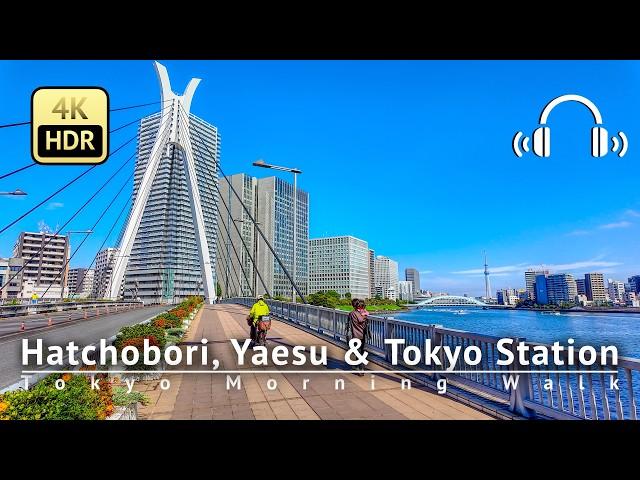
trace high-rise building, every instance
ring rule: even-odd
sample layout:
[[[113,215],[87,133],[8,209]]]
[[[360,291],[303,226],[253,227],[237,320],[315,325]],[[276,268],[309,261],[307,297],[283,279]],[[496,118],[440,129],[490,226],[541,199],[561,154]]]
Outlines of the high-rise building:
[[[536,301],[535,290],[536,292],[535,286],[535,282],[536,276],[541,275],[547,275],[550,273],[549,270],[540,270],[528,269],[525,273],[525,286],[528,297],[531,301]]]
[[[419,293],[421,289],[420,280],[420,275],[418,270],[414,268],[405,268],[405,280],[413,283],[413,291],[415,294]]]
[[[624,282],[612,279],[608,279],[608,291],[610,300],[615,304],[625,304],[625,296],[624,298],[625,291],[624,286]]]
[[[578,295],[585,295],[586,297],[586,280],[583,278],[575,278]]]
[[[546,278],[547,287],[547,291],[549,303],[559,304],[565,302],[574,302],[577,295],[577,289],[575,280],[571,274],[551,274]]]
[[[100,299],[105,298],[108,296],[112,274],[114,264],[119,252],[118,248],[112,248],[111,247],[99,251],[96,256],[94,262],[94,266],[93,285],[90,297]]]
[[[638,298],[638,294],[632,291],[628,291],[630,292],[625,292],[624,298],[626,305],[626,306],[633,307],[638,307],[640,306],[640,302]]]
[[[0,299],[15,299],[20,297],[22,286],[22,274],[21,269],[24,263],[24,259],[19,257],[12,257],[10,258],[0,258]]]
[[[385,256],[378,256],[375,258],[374,273],[374,278],[377,294],[382,293],[382,297],[393,299],[394,296],[397,296],[398,286],[398,263]]]
[[[258,235],[256,228],[240,202],[231,189],[227,180],[224,178],[219,181],[220,194],[221,198],[219,202],[220,215],[219,219],[217,276],[224,297],[235,296],[251,296],[254,290],[265,293],[256,273],[251,258],[256,259],[265,252],[256,252]],[[248,175],[241,173],[227,177],[233,188],[243,200],[244,205],[256,219],[257,185],[257,179]]]
[[[68,281],[68,291],[70,297],[79,298],[85,298],[90,296],[93,288],[94,270],[85,268],[75,268],[69,270]]]
[[[264,234],[289,273],[293,275],[293,189],[293,185],[277,177],[270,177],[257,180],[257,219]],[[309,197],[308,193],[298,188],[296,200],[296,257],[295,280],[298,287],[304,296],[307,292],[308,272],[309,215]],[[292,285],[282,268],[261,237],[257,240],[259,270],[272,296],[292,298]],[[266,293],[261,283],[258,281],[258,293]]]
[[[414,294],[413,287],[414,289],[414,284],[413,280],[408,280],[404,281],[398,281],[398,299],[410,302],[414,300]]]
[[[144,303],[160,303],[177,302],[189,296],[204,293],[199,253],[199,241],[196,236],[187,175],[185,170],[186,158],[184,151],[175,145],[169,144],[162,151],[157,170],[151,184],[150,192],[142,214],[125,271],[122,294],[127,298],[131,298],[135,290]],[[216,187],[220,149],[220,139],[216,127],[189,113],[189,138],[184,142],[190,142],[194,158],[196,182],[204,224],[205,236],[215,283],[217,216],[215,206],[218,201]],[[141,119],[138,136],[138,148],[134,175],[133,196],[134,203],[140,190],[162,120],[160,112]],[[133,219],[131,213],[124,229]],[[116,269],[121,264],[118,258]]]
[[[534,286],[535,290],[534,297],[536,304],[541,305],[545,305],[549,303],[548,289],[547,285],[547,281],[548,275],[544,273],[535,276]]]
[[[373,249],[369,249],[369,281],[370,289],[369,298],[376,298],[375,273],[375,253]],[[382,296],[382,293],[379,294]]]
[[[496,299],[498,304],[503,305],[509,306],[513,306],[517,305],[520,299],[520,294],[517,289],[508,288],[506,289],[501,289],[496,292]]]
[[[23,283],[28,281],[33,282],[33,292],[42,298],[53,299],[58,299],[66,295],[67,280],[68,274],[69,244],[68,237],[43,231],[44,232],[22,232],[15,243],[13,257],[23,257],[25,264],[22,274]]]
[[[350,293],[352,298],[366,299],[370,296],[369,274],[369,250],[367,242],[351,236],[339,236],[314,239],[309,239],[309,293],[333,290],[342,295]]]
[[[640,275],[635,275],[628,278],[628,281],[632,289],[635,293],[640,293]]]
[[[604,277],[602,273],[585,273],[585,288],[587,299],[597,305],[607,300],[607,293],[604,281]]]
[[[69,294],[72,295],[76,293],[77,284],[78,282],[78,278],[79,274],[83,276],[86,269],[82,268],[73,268],[69,270],[68,275],[68,279],[67,283]]]

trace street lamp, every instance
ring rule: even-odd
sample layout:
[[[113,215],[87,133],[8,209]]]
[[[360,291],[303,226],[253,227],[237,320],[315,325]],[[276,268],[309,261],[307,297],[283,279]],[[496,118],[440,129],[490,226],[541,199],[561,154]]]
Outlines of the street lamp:
[[[296,168],[292,168],[268,164],[261,159],[253,162],[253,166],[271,169],[293,173],[294,180],[293,187],[293,244],[292,273],[293,281],[295,284],[296,278],[296,259],[297,237],[297,174],[301,174],[303,172]],[[296,304],[296,290],[294,285],[292,285],[292,302]]]
[[[67,238],[69,238],[69,245],[70,243],[70,239],[72,234],[83,234],[88,235],[94,232],[92,231],[94,230],[70,230],[68,231],[67,232]],[[64,299],[64,286],[66,282],[66,277],[67,276],[63,277],[63,281],[61,283],[61,293],[60,300],[63,301]]]
[[[27,194],[27,193],[19,189],[17,189],[11,192],[3,192],[5,191],[0,192],[0,195],[20,196],[26,196]]]

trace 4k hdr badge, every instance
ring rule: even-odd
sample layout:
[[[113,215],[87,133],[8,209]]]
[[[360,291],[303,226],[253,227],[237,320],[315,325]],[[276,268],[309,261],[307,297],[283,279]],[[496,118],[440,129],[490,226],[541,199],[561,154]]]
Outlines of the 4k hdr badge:
[[[35,161],[42,164],[98,164],[107,160],[109,149],[109,100],[107,92],[99,87],[42,87],[35,90],[32,95],[32,120],[31,124],[32,146],[32,156]]]

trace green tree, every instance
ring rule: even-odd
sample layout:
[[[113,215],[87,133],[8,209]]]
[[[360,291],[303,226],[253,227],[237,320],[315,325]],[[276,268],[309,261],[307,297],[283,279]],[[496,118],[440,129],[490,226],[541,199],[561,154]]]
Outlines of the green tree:
[[[326,296],[329,297],[336,299],[336,301],[340,299],[340,294],[337,292],[333,290],[330,290],[326,292]]]
[[[353,297],[352,296],[350,292],[346,292],[344,295],[345,300],[346,299],[350,299],[349,300]]]
[[[222,295],[222,290],[221,286],[219,282],[216,282],[216,293],[217,297],[221,297]]]
[[[307,300],[311,305],[321,306],[329,308],[334,308],[338,304],[339,296],[337,299],[332,295],[325,292],[317,292],[307,296]]]

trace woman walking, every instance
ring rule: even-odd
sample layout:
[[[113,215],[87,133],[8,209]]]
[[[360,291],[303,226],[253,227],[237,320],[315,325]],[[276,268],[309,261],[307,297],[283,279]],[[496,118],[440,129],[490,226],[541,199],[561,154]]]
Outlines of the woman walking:
[[[365,351],[365,341],[368,335],[368,317],[369,313],[366,309],[365,301],[356,298],[351,301],[353,309],[349,314],[348,319],[349,324],[347,328],[347,341],[352,338],[356,338],[362,341],[358,350],[361,356]],[[361,364],[357,366],[359,376],[364,376],[364,365]]]

